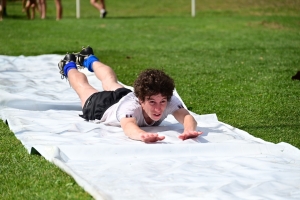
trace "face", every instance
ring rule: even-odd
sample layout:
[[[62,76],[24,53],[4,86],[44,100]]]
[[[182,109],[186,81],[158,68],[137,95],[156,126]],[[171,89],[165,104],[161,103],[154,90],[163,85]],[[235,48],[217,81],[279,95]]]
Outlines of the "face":
[[[141,107],[142,105],[143,113],[144,117],[147,123],[151,123],[153,121],[158,121],[161,117],[167,105],[167,97],[163,96],[160,94],[156,95],[146,97],[144,102],[140,101]]]

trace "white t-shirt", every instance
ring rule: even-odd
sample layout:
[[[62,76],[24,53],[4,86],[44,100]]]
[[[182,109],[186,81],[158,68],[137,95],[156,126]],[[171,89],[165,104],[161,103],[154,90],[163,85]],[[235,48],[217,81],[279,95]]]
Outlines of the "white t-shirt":
[[[142,113],[142,108],[137,98],[132,91],[125,96],[117,103],[113,105],[105,111],[104,115],[102,116],[101,120],[97,121],[99,123],[103,123],[107,125],[118,126],[120,126],[120,120],[125,117],[132,117],[136,119],[137,125],[141,127],[144,126],[158,126],[168,115],[181,108],[183,108],[183,104],[182,103],[176,96],[172,96],[170,101],[168,102],[167,106],[162,115],[162,116],[159,121],[155,121],[151,124],[147,124]]]

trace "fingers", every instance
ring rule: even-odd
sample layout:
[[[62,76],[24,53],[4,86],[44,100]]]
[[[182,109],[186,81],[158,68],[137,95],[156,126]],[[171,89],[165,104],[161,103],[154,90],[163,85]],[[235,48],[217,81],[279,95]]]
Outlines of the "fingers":
[[[141,136],[141,140],[146,143],[150,143],[160,141],[165,139],[165,136],[161,136],[156,133],[143,133]],[[192,138],[195,138],[202,134],[204,132],[192,131],[187,131],[189,132],[185,132],[178,136],[180,140],[181,139],[184,140]]]
[[[141,138],[143,142],[148,143],[160,141],[166,138],[164,137],[166,136],[161,136],[155,133],[144,133],[141,137]]]
[[[188,131],[190,132],[185,132],[178,136],[180,139],[184,140],[192,138],[195,138],[202,134],[204,132],[192,131]]]

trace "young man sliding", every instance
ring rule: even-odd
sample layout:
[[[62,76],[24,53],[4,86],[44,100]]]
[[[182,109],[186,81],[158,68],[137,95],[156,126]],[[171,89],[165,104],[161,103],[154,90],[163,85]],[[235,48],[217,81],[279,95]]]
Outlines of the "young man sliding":
[[[177,121],[183,124],[184,130],[178,137],[183,140],[199,136],[202,132],[196,131],[197,123],[193,117],[182,105],[181,101],[175,96],[173,96],[173,91],[175,87],[173,79],[160,70],[154,69],[148,69],[140,73],[134,84],[134,92],[123,87],[123,85],[119,84],[115,73],[110,67],[100,62],[93,52],[91,46],[83,49],[77,54],[67,54],[58,64],[61,76],[68,79],[72,88],[76,91],[81,101],[83,114],[79,115],[88,121],[92,121],[91,120],[113,126],[121,126],[125,134],[130,138],[134,140],[140,140],[147,143],[161,141],[166,137],[153,133],[144,131],[139,127],[148,126],[157,126],[171,113]],[[96,76],[102,83],[104,91],[100,92],[90,85],[87,79],[86,75],[77,70],[77,66],[80,68],[87,68],[90,72],[94,72]]]

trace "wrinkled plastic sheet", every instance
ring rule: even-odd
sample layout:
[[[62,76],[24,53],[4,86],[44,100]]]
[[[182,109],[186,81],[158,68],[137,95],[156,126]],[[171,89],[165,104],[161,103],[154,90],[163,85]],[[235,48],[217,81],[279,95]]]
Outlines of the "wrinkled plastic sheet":
[[[78,116],[81,112],[80,100],[67,81],[62,80],[58,72],[57,63],[64,56],[58,55],[42,55],[40,56],[0,56],[0,116],[2,120],[7,121],[11,130],[22,143],[29,153],[41,155],[73,177],[77,183],[96,199],[139,199],[179,199],[281,199],[300,199],[300,150],[287,143],[274,144],[255,137],[244,131],[219,121],[215,114],[201,115],[191,112],[199,124],[197,129],[203,131],[203,135],[197,138],[181,141],[177,137],[183,130],[181,125],[170,115],[159,127],[148,127],[143,129],[166,136],[165,141],[149,144],[127,138],[120,127],[115,127],[87,122]],[[90,72],[83,70],[92,85],[102,91],[101,82]],[[175,90],[174,95],[179,96]]]

